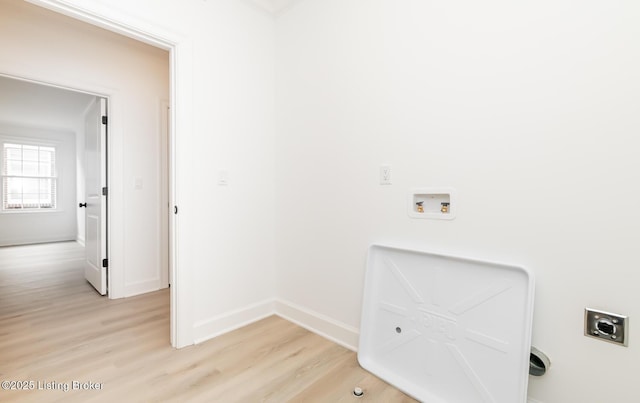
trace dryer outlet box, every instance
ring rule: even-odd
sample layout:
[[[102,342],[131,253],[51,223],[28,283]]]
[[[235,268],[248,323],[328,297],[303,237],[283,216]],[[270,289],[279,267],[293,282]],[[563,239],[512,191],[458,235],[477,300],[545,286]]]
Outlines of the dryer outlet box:
[[[624,346],[628,346],[628,322],[629,320],[627,316],[589,308],[585,308],[585,324],[584,335],[590,337]]]

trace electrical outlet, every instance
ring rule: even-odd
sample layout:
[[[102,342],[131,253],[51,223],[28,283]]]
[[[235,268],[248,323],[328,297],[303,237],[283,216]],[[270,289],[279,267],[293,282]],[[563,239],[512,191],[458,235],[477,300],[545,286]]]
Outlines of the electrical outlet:
[[[392,173],[390,165],[383,165],[381,166],[380,167],[380,185],[390,185],[392,184],[392,180],[391,173]]]

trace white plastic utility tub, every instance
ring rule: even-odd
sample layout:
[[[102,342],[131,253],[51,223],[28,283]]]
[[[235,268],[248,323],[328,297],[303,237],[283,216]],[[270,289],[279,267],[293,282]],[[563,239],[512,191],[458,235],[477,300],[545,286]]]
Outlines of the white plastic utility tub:
[[[533,274],[520,267],[378,245],[372,245],[369,251],[363,303],[358,358],[362,367],[419,400],[430,403],[526,403],[534,289]]]

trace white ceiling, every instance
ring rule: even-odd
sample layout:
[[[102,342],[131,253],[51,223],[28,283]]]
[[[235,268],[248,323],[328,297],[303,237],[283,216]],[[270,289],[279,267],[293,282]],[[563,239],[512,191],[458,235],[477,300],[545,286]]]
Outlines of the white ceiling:
[[[80,117],[89,103],[95,96],[20,80],[0,76],[0,120],[7,122],[34,125],[41,125],[64,128],[69,128],[69,122],[74,122]]]
[[[272,14],[277,16],[282,14],[294,4],[301,0],[249,0],[252,2]]]

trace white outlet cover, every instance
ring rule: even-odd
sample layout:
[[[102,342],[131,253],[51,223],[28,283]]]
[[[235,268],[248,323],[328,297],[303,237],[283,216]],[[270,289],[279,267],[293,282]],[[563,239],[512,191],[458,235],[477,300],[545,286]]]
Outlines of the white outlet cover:
[[[463,402],[468,403],[525,403],[527,398],[528,375],[534,295],[534,275],[521,267],[380,245],[372,245],[369,249],[360,332],[358,360],[363,368],[421,401],[437,403]]]
[[[220,170],[218,174],[218,185],[221,186],[227,186],[228,184],[229,178],[229,174],[227,170]]]
[[[380,178],[380,184],[383,185],[391,185],[392,183],[392,170],[390,165],[385,164],[380,166],[380,172],[379,170]]]

